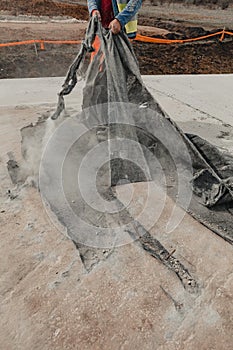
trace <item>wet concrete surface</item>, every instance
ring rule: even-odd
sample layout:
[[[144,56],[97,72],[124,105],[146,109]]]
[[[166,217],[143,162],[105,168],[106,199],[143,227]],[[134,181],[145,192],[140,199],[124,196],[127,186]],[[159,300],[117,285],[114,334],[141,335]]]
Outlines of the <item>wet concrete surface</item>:
[[[26,184],[22,186],[12,185],[5,163],[13,153],[17,162],[21,156],[20,144],[21,140],[20,129],[30,123],[35,123],[42,114],[48,115],[55,106],[56,96],[63,78],[40,79],[0,81],[1,97],[1,157],[0,168],[1,190],[0,194],[1,208],[1,265],[1,317],[0,337],[3,348],[16,349],[116,349],[159,349],[178,350],[199,348],[232,349],[232,246],[206,228],[180,209],[183,220],[171,234],[165,229],[173,206],[172,200],[165,196],[165,206],[163,193],[154,191],[152,201],[163,208],[162,215],[150,229],[150,239],[146,241],[134,240],[129,244],[111,249],[102,249],[97,253],[90,247],[76,247],[48,215],[37,190]],[[222,132],[232,128],[232,120],[221,112],[224,105],[226,91],[222,88],[223,98],[218,97],[219,112],[207,103],[201,107],[198,97],[205,90],[208,96],[208,84],[201,92],[193,87],[191,76],[188,84],[183,79],[177,84],[178,94],[171,81],[162,82],[156,77],[150,77],[147,85],[163,107],[174,120],[186,126],[189,132],[194,132],[199,124],[206,125],[206,137],[221,143],[220,145],[230,150],[232,145],[229,135],[222,134],[223,138],[216,137]],[[127,202],[132,191],[131,213],[135,218],[144,206],[148,183],[144,182],[131,185],[116,186],[122,203]],[[71,114],[80,110],[81,102],[77,88],[67,99],[67,106]],[[138,218],[139,224],[143,224],[156,214],[153,210]],[[186,117],[181,112],[186,100],[183,93],[189,98]],[[184,285],[190,282],[195,288],[195,293],[191,293]],[[138,235],[138,227],[132,227],[133,234]],[[230,113],[230,97],[226,108]],[[156,258],[156,254],[163,258],[165,263],[160,259]],[[163,246],[156,245],[157,239]],[[176,96],[170,98],[169,92]],[[210,124],[213,132],[210,136]],[[203,113],[208,116],[203,120]],[[219,126],[219,134],[215,131]],[[175,269],[179,270],[180,278]]]

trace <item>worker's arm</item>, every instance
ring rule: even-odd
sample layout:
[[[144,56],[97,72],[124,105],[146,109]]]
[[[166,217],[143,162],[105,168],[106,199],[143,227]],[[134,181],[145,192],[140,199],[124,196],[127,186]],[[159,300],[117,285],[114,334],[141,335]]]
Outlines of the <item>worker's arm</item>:
[[[98,9],[98,5],[96,0],[87,0],[88,9],[90,16],[97,16],[99,20],[100,21],[101,21],[101,17],[100,13]]]
[[[98,8],[97,1],[95,0],[87,0],[88,11],[89,11],[90,16],[91,16],[94,10],[98,10]]]
[[[116,16],[114,20],[110,23],[109,27],[113,33],[114,34],[118,34],[121,30],[137,13],[142,4],[142,0],[130,0],[123,9],[123,10],[118,13],[119,12],[118,11],[122,9],[115,8],[115,6],[117,6],[116,2],[113,2],[114,6],[114,12],[119,14],[116,15]]]
[[[142,4],[142,0],[130,0],[127,4],[125,8],[115,17],[120,23],[122,28],[134,17],[140,8]],[[91,1],[93,0],[89,0]]]

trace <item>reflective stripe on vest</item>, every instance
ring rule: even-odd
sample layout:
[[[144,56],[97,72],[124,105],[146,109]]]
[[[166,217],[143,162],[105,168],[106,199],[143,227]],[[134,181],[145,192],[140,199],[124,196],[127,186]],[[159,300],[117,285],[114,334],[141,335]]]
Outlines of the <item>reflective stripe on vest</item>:
[[[134,16],[133,16],[131,20],[125,25],[126,33],[128,34],[133,33],[137,31],[137,14]],[[125,7],[127,6],[128,0],[117,0],[117,4],[119,12],[122,12]]]

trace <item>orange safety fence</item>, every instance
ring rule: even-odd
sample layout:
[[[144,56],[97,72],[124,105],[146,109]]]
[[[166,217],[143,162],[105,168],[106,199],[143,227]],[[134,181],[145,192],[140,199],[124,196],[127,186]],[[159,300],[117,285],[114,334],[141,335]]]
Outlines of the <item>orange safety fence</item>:
[[[13,42],[4,43],[0,43],[0,47],[5,47],[23,45],[34,44],[39,43],[42,50],[44,50],[45,47],[44,46],[45,43],[52,44],[74,44],[81,44],[82,41],[80,40],[62,40],[64,41],[58,40],[29,40],[25,41]]]
[[[218,32],[202,36],[194,38],[186,39],[168,39],[154,38],[137,34],[135,39],[133,40],[144,42],[162,44],[166,44],[183,43],[197,41],[203,40],[212,37],[219,36],[221,35],[220,39],[218,40],[223,41],[225,36],[225,35],[229,35],[233,36],[233,33],[228,31],[223,30]]]
[[[219,40],[223,42],[225,35],[228,35],[233,36],[233,32],[222,30],[222,31],[194,38],[186,39],[169,39],[155,38],[137,34],[136,38],[132,40],[149,43],[166,44],[170,44],[179,43],[179,44],[191,42],[198,41],[206,39],[217,36],[220,36]],[[73,45],[77,44],[81,44],[83,42],[80,40],[46,40],[40,39],[42,40],[33,40],[21,41],[4,43],[0,43],[0,47],[6,47],[22,45],[35,44],[37,43],[40,44],[41,51],[45,49],[45,43],[52,44],[73,44]]]

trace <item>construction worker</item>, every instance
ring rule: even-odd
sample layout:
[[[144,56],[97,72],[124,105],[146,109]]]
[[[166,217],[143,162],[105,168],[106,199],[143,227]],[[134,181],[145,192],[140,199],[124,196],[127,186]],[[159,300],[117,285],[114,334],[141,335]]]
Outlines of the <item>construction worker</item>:
[[[125,30],[129,38],[132,39],[136,37],[137,27],[137,13],[140,8],[142,4],[142,0],[87,0],[88,8],[90,15],[93,16],[93,15],[97,16],[101,22],[103,27],[111,30],[113,34],[118,34],[121,30]]]
[[[137,27],[137,13],[142,4],[142,0],[87,0],[90,16],[97,16],[102,25],[103,28],[110,29],[113,34],[117,34],[124,30],[129,38],[132,39],[136,37]],[[98,57],[100,61],[95,61],[93,68],[89,70],[89,80],[93,82],[93,84],[88,84],[84,87],[83,96],[83,102],[82,107],[84,109],[94,105],[102,105],[108,103],[108,89],[107,82],[106,67],[103,53]],[[100,48],[100,40],[97,34],[92,45],[95,51],[91,53],[91,61],[92,63]],[[98,65],[98,73],[96,76],[96,65]],[[103,114],[107,115],[107,111]]]

